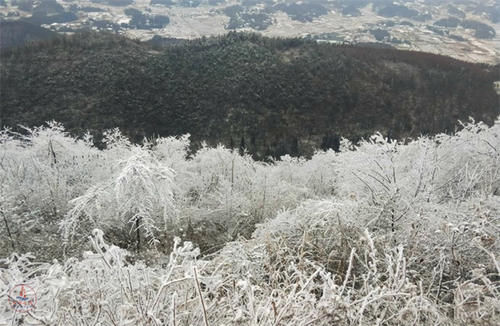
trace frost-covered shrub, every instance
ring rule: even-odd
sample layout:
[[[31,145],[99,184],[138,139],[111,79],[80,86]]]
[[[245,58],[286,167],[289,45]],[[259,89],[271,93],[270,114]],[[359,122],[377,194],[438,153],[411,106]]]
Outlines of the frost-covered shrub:
[[[173,318],[186,323],[201,324],[203,318],[201,313],[182,313],[181,305],[185,306],[187,310],[199,307],[196,298],[196,284],[193,276],[194,268],[203,266],[202,262],[197,262],[196,258],[200,252],[187,242],[182,247],[177,239],[169,257],[160,257],[160,262],[164,263],[165,268],[160,271],[146,266],[142,263],[128,264],[126,260],[127,252],[115,246],[106,244],[103,239],[103,232],[95,229],[91,238],[93,252],[84,252],[82,260],[70,259],[63,263],[44,264],[40,265],[31,263],[28,256],[11,257],[3,262],[9,266],[8,272],[2,274],[0,288],[1,294],[6,294],[11,284],[28,283],[36,290],[38,298],[36,309],[23,315],[14,313],[8,305],[2,305],[0,316],[12,322],[23,320],[29,324],[42,325],[77,325],[91,322],[104,325],[156,325],[169,324]],[[34,272],[38,275],[34,278],[29,274]],[[211,279],[203,279],[209,285]]]
[[[92,184],[99,176],[94,179],[95,174],[106,174],[105,167],[100,161],[100,152],[91,145],[91,138],[87,137],[82,140],[77,140],[69,136],[61,125],[53,122],[47,126],[31,129],[26,129],[26,133],[22,135],[4,131],[0,144],[0,151],[2,155],[2,164],[0,170],[0,176],[3,185],[9,188],[9,194],[15,197],[19,209],[32,212],[38,212],[39,216],[56,218],[62,216],[67,209],[69,200],[80,194],[86,186]]]
[[[332,163],[324,158],[332,152],[324,153],[320,152],[310,161],[285,157],[278,161],[270,163],[256,162],[248,155],[241,155],[237,152],[220,146],[215,148],[203,147],[189,158],[186,158],[186,150],[189,145],[186,136],[179,139],[160,139],[155,150],[159,151],[161,160],[176,171],[175,182],[179,188],[179,219],[186,237],[198,243],[203,248],[220,245],[239,236],[250,237],[257,223],[272,217],[282,208],[293,208],[304,199],[322,197],[331,195],[333,184],[333,174]],[[322,172],[318,178],[314,172],[318,169]],[[177,157],[175,163],[170,157]],[[223,241],[216,241],[215,237]]]
[[[258,227],[254,235],[266,248],[278,269],[276,282],[280,283],[288,266],[294,265],[312,268],[320,266],[337,277],[337,282],[343,282],[347,273],[353,276],[353,287],[359,287],[370,264],[360,262],[361,257],[359,252],[369,252],[368,257],[375,252],[391,252],[404,249],[405,275],[410,281],[425,287],[430,300],[444,303],[452,300],[454,293],[461,283],[470,280],[475,270],[483,276],[484,285],[498,277],[498,260],[493,253],[500,251],[497,236],[500,226],[498,218],[500,199],[495,197],[489,201],[480,203],[468,202],[458,206],[443,205],[432,210],[432,217],[424,218],[420,223],[409,228],[397,240],[390,233],[376,229],[371,232],[366,228],[379,213],[376,208],[360,201],[340,200],[307,201],[296,209],[282,212],[274,219]],[[496,290],[490,287],[487,297],[499,299]],[[387,262],[380,258],[374,268],[381,270]],[[348,259],[356,248],[355,260]]]
[[[10,268],[1,277],[0,290],[4,294],[12,284],[27,282],[41,295],[36,310],[21,316],[15,314],[5,305],[0,314],[6,324],[21,320],[32,324],[75,325],[88,323],[126,325],[159,325],[163,324],[188,325],[306,325],[314,321],[314,325],[374,325],[398,325],[412,323],[420,325],[494,325],[499,321],[498,306],[499,300],[495,284],[480,270],[473,271],[474,278],[458,284],[451,302],[446,305],[436,301],[422,282],[409,276],[405,248],[398,246],[391,249],[379,248],[369,231],[362,232],[356,246],[352,247],[346,261],[346,270],[341,275],[326,271],[321,265],[306,259],[296,262],[290,259],[298,254],[292,249],[286,254],[291,256],[286,266],[275,260],[259,236],[252,240],[228,243],[226,247],[208,261],[197,261],[198,252],[189,242],[181,246],[177,239],[169,257],[159,257],[158,267],[152,268],[141,263],[127,264],[126,251],[105,243],[99,230],[94,230],[92,241],[93,252],[84,253],[82,260],[71,259],[62,264],[32,264],[26,256],[3,261]]]
[[[448,273],[451,276],[465,275],[467,261],[473,263],[472,256],[484,257],[484,251],[477,246],[475,239],[488,239],[494,245],[488,249],[494,251],[498,249],[495,234],[499,228],[498,220],[484,217],[498,215],[498,198],[497,186],[500,180],[499,170],[500,124],[496,124],[490,128],[481,123],[475,124],[465,124],[463,129],[454,135],[439,135],[433,138],[422,137],[407,144],[390,142],[379,135],[356,146],[344,141],[344,152],[340,153],[334,163],[338,173],[336,198],[353,198],[369,204],[380,211],[370,219],[366,226],[375,233],[387,236],[387,243],[400,244],[411,248],[412,260],[421,273],[430,272],[425,262],[434,267],[442,259],[449,259],[447,266],[461,265]],[[458,258],[457,250],[463,251],[469,258]]]
[[[440,134],[433,138],[423,137],[405,144],[398,142],[390,142],[379,134],[355,146],[344,140],[344,150],[334,162],[338,177],[337,181],[338,195],[368,198],[376,205],[385,205],[389,202],[398,201],[400,209],[406,209],[417,201],[438,202],[445,200],[463,200],[469,197],[498,194],[499,181],[500,139],[500,122],[490,128],[481,123],[463,124],[464,128],[453,135]]]
[[[370,207],[363,206],[353,201],[311,200],[292,210],[285,210],[278,213],[277,217],[259,226],[253,235],[265,244],[270,255],[285,268],[291,264],[303,264],[310,261],[315,266],[323,266],[325,270],[341,275],[345,274],[351,248],[359,244],[363,231],[363,227],[370,215]]]
[[[35,129],[24,138],[7,131],[0,132],[0,145],[5,154],[0,162],[0,175],[3,187],[0,193],[1,241],[4,259],[0,263],[0,294],[5,298],[10,288],[23,281],[36,289],[40,300],[36,308],[28,314],[14,313],[9,306],[0,306],[0,324],[69,325],[410,325],[500,325],[500,206],[499,173],[500,123],[491,127],[470,122],[454,135],[440,135],[393,143],[379,135],[355,145],[343,139],[340,153],[319,151],[309,160],[286,156],[276,162],[262,163],[223,147],[205,148],[188,155],[189,136],[161,138],[134,145],[116,129],[105,133],[105,150],[94,149],[89,140],[74,140],[57,124]],[[159,244],[155,250],[136,252],[124,250],[145,238]],[[60,248],[64,238],[77,240],[66,256],[44,248]],[[65,257],[61,262],[49,262],[52,257]],[[63,234],[53,233],[61,223]],[[27,253],[39,248],[35,256]]]
[[[0,252],[5,255],[7,250],[20,252],[35,251],[40,258],[48,258],[61,255],[60,246],[54,246],[58,241],[58,223],[68,210],[70,200],[82,194],[89,187],[109,172],[104,154],[92,145],[91,137],[87,135],[82,139],[75,139],[65,132],[63,126],[52,121],[47,126],[24,130],[22,134],[14,133],[8,130],[3,130],[0,135],[0,151],[1,155],[0,174],[0,213],[6,229],[0,232],[2,241]]]
[[[174,171],[160,163],[151,152],[139,147],[133,147],[129,157],[116,163],[115,173],[96,185],[89,188],[83,195],[71,200],[72,208],[68,212],[61,225],[65,239],[73,237],[81,219],[89,219],[94,226],[108,230],[115,229],[126,230],[127,226],[137,235],[137,244],[140,248],[141,230],[151,244],[158,241],[157,234],[160,228],[164,229],[171,225],[176,217],[174,199]]]
[[[452,136],[446,135],[437,136],[435,140],[439,145],[437,148],[437,158],[440,170],[441,170],[436,179],[442,199],[463,200],[470,197],[487,196],[495,194],[500,195],[500,120],[497,120],[494,126],[489,127],[483,123],[477,123],[471,122],[463,125],[463,129]]]

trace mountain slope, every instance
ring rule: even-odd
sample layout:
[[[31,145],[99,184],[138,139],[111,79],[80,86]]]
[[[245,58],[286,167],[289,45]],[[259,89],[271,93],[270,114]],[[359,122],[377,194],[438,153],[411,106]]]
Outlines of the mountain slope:
[[[492,87],[499,74],[499,67],[476,65],[430,54],[384,49],[336,46],[295,39],[275,39],[246,34],[231,33],[222,37],[196,40],[165,48],[162,52],[153,51],[149,46],[114,35],[85,33],[52,41],[38,46],[3,53],[1,59],[1,116],[3,125],[38,124],[50,119],[57,119],[74,132],[119,127],[136,140],[153,134],[170,135],[190,132],[194,141],[220,142],[230,146],[246,148],[257,157],[285,154],[310,154],[314,147],[337,147],[340,135],[355,139],[369,135],[377,130],[392,137],[402,137],[453,130],[457,120],[471,116],[491,124],[499,113],[499,98]]]

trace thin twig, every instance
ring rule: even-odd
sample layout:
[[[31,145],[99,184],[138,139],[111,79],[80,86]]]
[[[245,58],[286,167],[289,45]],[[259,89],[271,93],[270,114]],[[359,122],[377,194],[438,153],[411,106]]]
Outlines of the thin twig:
[[[176,326],[176,317],[175,300],[175,291],[173,295],[172,293],[172,325],[175,326]]]
[[[200,285],[198,279],[197,274],[196,267],[193,267],[195,281],[198,292],[200,298],[201,308],[202,306],[204,320],[205,326],[209,326],[205,304],[203,299]]]
[[[5,215],[3,211],[1,209],[0,211],[2,216],[6,227],[7,233],[9,237],[11,242],[11,246],[14,251],[15,251],[15,243],[12,236],[10,229],[9,224]]]

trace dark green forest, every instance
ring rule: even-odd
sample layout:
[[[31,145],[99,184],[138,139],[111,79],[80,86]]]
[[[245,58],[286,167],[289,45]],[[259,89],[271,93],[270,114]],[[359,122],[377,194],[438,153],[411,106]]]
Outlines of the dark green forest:
[[[310,155],[315,148],[337,148],[341,136],[355,140],[378,131],[391,138],[417,137],[422,134],[452,132],[456,127],[458,119],[465,120],[470,116],[491,124],[500,113],[499,97],[493,87],[493,82],[500,79],[500,67],[466,63],[443,56],[391,49],[317,43],[313,40],[266,38],[253,34],[231,33],[224,36],[199,39],[161,47],[143,43],[112,34],[84,32],[22,47],[3,50],[0,57],[0,118],[2,126],[37,125],[53,119],[63,123],[69,131],[77,135],[89,130],[96,134],[105,129],[117,127],[138,142],[146,136],[190,134],[195,145],[205,140],[210,144],[222,143],[235,148],[245,148],[257,158],[286,154]]]
[[[42,40],[46,40],[57,37],[59,35],[57,33],[39,26],[34,25],[24,21],[0,21],[0,50],[7,48],[16,47],[21,46],[27,43],[33,42],[37,42]]]

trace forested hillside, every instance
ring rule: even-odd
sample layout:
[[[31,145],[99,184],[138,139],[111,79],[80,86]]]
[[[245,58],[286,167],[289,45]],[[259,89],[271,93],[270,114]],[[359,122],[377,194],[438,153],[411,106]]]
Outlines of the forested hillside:
[[[1,93],[0,98],[1,122],[2,126],[37,125],[54,118],[65,124],[69,131],[80,135],[87,129],[96,134],[104,129],[118,127],[134,140],[141,140],[144,136],[159,135],[165,136],[190,133],[194,145],[206,139],[210,144],[222,143],[230,147],[245,148],[256,157],[279,156],[285,153],[311,155],[314,148],[338,148],[340,135],[355,140],[378,131],[392,139],[454,130],[457,120],[470,117],[491,123],[499,113],[499,98],[493,88],[493,82],[499,79],[500,68],[462,62],[442,56],[389,49],[338,46],[297,39],[264,38],[256,35],[232,33],[220,37],[196,40],[160,48],[108,34],[83,33],[17,49],[3,51],[0,58]]]
[[[8,48],[21,46],[26,44],[30,42],[35,42],[50,39],[57,37],[57,33],[39,26],[31,24],[27,22],[21,21],[0,21],[0,50]]]

